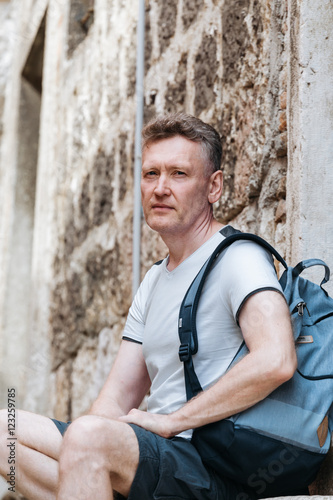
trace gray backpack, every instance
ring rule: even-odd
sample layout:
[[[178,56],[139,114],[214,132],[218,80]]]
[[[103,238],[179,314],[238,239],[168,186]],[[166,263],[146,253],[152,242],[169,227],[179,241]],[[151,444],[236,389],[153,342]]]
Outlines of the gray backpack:
[[[292,379],[282,385],[262,401],[250,408],[231,417],[194,430],[192,441],[199,451],[204,462],[222,475],[251,488],[257,498],[298,494],[313,481],[321,463],[329,449],[333,427],[333,301],[322,286],[330,277],[329,267],[322,261],[317,259],[304,260],[294,267],[288,267],[283,258],[264,240],[252,234],[241,233],[228,227],[232,234],[221,242],[199,272],[186,293],[179,313],[180,360],[184,363],[185,385],[188,400],[200,392],[202,388],[194,370],[192,357],[199,349],[200,337],[196,330],[196,313],[200,296],[206,277],[219,254],[234,242],[240,240],[251,240],[267,249],[281,262],[285,269],[280,281],[291,314],[298,361],[298,367]],[[324,266],[325,276],[319,286],[299,276],[303,270],[314,265]],[[247,354],[247,346],[243,343],[230,366]]]

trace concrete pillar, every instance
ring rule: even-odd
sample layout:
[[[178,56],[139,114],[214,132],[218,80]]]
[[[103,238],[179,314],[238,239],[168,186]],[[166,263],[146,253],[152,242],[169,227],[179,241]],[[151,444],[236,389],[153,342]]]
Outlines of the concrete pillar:
[[[41,20],[47,7],[39,2],[34,4],[37,10],[29,27],[29,32],[22,28],[25,17],[20,10],[20,4],[16,2],[10,6],[12,11],[7,12],[7,17],[16,21],[9,25],[7,36],[8,54],[11,63],[6,75],[3,92],[4,104],[2,122],[3,126],[0,156],[1,199],[0,222],[0,397],[1,408],[7,405],[7,387],[15,387],[17,396],[16,405],[22,407],[27,389],[27,381],[33,377],[41,379],[41,366],[45,364],[40,345],[37,353],[33,346],[38,340],[34,330],[33,321],[36,317],[32,313],[33,309],[34,267],[33,242],[35,238],[35,210],[36,184],[39,138],[39,120],[41,105],[41,87],[43,60],[44,25]],[[44,329],[46,337],[49,331]]]
[[[5,278],[7,292],[3,301],[2,318],[2,325],[3,343],[1,369],[2,371],[1,392],[5,399],[2,403],[3,407],[6,403],[7,388],[14,386],[17,392],[18,404],[22,405],[27,373],[30,331],[31,289],[31,270],[35,199],[36,171],[39,129],[40,95],[28,82],[22,80],[18,129],[18,141],[15,182],[12,223],[10,230],[7,272]]]
[[[294,264],[306,258],[319,258],[325,261],[333,271],[333,84],[333,3],[329,0],[314,2],[310,0],[289,0],[289,47],[290,53],[289,68],[288,129],[289,133],[288,142],[287,211],[287,224],[286,228],[288,249],[288,260]],[[325,494],[333,494],[333,450],[331,450],[311,491],[312,495]],[[306,276],[319,283],[323,276],[323,270],[319,267]],[[333,297],[333,279],[325,287]]]
[[[287,231],[289,243],[289,260],[295,264],[301,259],[315,257],[325,260],[333,272],[333,105],[333,3],[329,0],[314,2],[310,0],[289,0],[290,65],[289,63],[289,121],[288,125],[289,135],[289,157],[287,191]],[[333,281],[326,288],[333,295]],[[318,280],[323,274],[319,267]]]

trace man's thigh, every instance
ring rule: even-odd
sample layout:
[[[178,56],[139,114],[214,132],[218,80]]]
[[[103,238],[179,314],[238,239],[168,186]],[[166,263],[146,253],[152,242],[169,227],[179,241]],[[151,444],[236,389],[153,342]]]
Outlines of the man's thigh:
[[[174,500],[249,500],[254,497],[240,486],[225,478],[218,477],[213,471],[205,467],[195,447],[188,441],[181,438],[165,439],[141,428],[133,424],[130,424],[136,434],[139,444],[140,456],[139,465],[127,500],[153,499],[158,500],[169,498]]]
[[[50,418],[36,414],[21,410],[16,410],[15,419],[15,436],[20,444],[33,449],[53,459],[58,460],[62,441],[62,437],[57,430]],[[8,419],[7,410],[0,410],[0,425],[2,438],[6,439],[8,432]]]
[[[0,410],[0,473],[7,481],[9,469],[9,453],[8,442],[11,446],[10,458],[15,460],[14,464],[15,476],[15,488],[27,497],[42,500],[54,499],[58,480],[58,459],[63,438],[49,418],[21,410],[15,411],[15,428],[13,432],[13,422],[8,430],[8,410]],[[14,434],[9,435],[9,431]]]

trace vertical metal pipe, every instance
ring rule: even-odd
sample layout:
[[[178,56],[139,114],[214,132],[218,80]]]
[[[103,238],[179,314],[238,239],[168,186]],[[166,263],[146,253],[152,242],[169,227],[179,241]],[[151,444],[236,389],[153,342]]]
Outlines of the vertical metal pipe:
[[[133,219],[133,247],[132,264],[133,268],[132,289],[133,297],[136,292],[140,283],[140,274],[141,269],[140,260],[141,253],[140,249],[141,245],[141,194],[140,190],[141,170],[141,133],[143,122],[144,90],[144,61],[145,21],[145,0],[139,0],[139,9],[137,31],[137,50],[136,73],[136,114],[135,137],[135,152],[134,175],[134,196]]]

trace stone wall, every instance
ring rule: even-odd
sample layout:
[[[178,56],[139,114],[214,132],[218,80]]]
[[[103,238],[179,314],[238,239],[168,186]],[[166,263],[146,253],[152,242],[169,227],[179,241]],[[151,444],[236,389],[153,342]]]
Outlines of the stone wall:
[[[132,177],[135,104],[135,75],[136,13],[135,5],[114,4],[107,7],[108,16],[96,9],[87,37],[69,56],[64,49],[60,79],[58,144],[55,151],[58,162],[56,208],[56,238],[50,301],[50,321],[54,408],[55,415],[60,419],[73,418],[85,411],[97,393],[102,381],[96,371],[102,348],[110,360],[120,338],[130,301],[131,269]],[[146,35],[145,122],[157,113],[184,110],[201,117],[216,126],[222,135],[224,144],[225,189],[222,201],[216,208],[216,214],[222,222],[232,221],[239,227],[256,231],[284,249],[283,235],[286,163],[286,121],[283,114],[286,79],[284,75],[284,42],[287,12],[285,3],[277,1],[270,7],[264,2],[254,1],[250,2],[218,2],[152,1],[146,3]],[[142,235],[142,276],[151,264],[165,254],[165,247],[143,222]],[[110,43],[114,50],[106,50]]]
[[[284,237],[287,155],[287,126],[286,113],[287,91],[286,45],[285,41],[287,30],[287,6],[285,1],[266,2],[237,0],[221,2],[182,2],[170,3],[166,13],[161,5],[151,1],[147,13],[147,24],[150,28],[147,35],[147,73],[145,87],[146,119],[158,113],[185,109],[214,125],[222,135],[224,150],[223,164],[224,178],[224,193],[215,213],[222,222],[233,221],[239,228],[253,231],[264,236],[277,246],[283,254],[286,245]]]
[[[61,70],[59,77],[61,92],[58,97],[58,118],[57,143],[55,150],[57,165],[54,229],[56,233],[52,266],[53,281],[50,290],[50,317],[52,389],[52,408],[56,417],[60,419],[74,418],[86,411],[101,387],[114,357],[131,299],[132,217],[133,162],[135,110],[135,67],[137,2],[128,2],[125,9],[121,1],[95,8],[94,18],[85,39],[69,51],[65,42],[60,60]]]
[[[13,243],[14,226],[6,215],[15,209],[15,183],[19,163],[17,153],[20,95],[24,86],[33,84],[28,62],[32,47],[37,48],[42,25],[45,21],[43,69],[36,186],[31,251],[29,328],[22,335],[24,351],[20,357],[4,359],[9,340],[8,330],[2,325],[0,361],[20,367],[19,385],[24,408],[64,420],[73,419],[86,411],[102,386],[116,353],[131,299],[134,136],[136,104],[135,88],[137,0],[109,0],[12,0],[5,15],[6,23],[15,21],[15,37],[0,36],[0,47],[8,46],[8,52],[0,51],[0,193],[7,193],[0,215],[7,228],[1,244],[0,258],[4,264],[2,274],[17,282],[20,278],[6,267]],[[223,139],[224,195],[214,209],[219,220],[264,236],[285,255],[289,249],[285,234],[288,148],[287,112],[288,60],[290,49],[287,0],[168,0],[146,0],[144,121],[159,113],[185,110],[216,126]],[[166,248],[159,238],[142,222],[142,277],[153,262],[165,256]],[[5,306],[6,282],[0,283],[0,308]],[[11,375],[2,381],[3,387],[13,379]],[[0,2],[0,15],[8,6]]]
[[[41,373],[29,373],[26,404],[30,410],[43,409],[61,419],[73,418],[85,411],[98,392],[116,350],[131,299],[133,157],[134,151],[136,37],[137,2],[101,1],[95,5],[87,0],[38,2],[34,4],[26,0],[26,8],[30,9],[33,31],[23,18],[18,33],[27,57],[18,60],[17,67],[29,74],[32,47],[37,47],[44,15],[46,21],[40,132],[35,208],[32,278],[33,288],[31,326],[36,333],[29,346],[30,356],[39,357],[46,383],[41,384]],[[216,215],[223,222],[231,221],[240,228],[254,231],[264,236],[285,252],[283,229],[285,220],[286,168],[287,164],[285,39],[287,11],[285,1],[277,0],[270,4],[256,0],[219,1],[207,0],[203,2],[176,0],[167,2],[152,0],[146,2],[144,121],[159,113],[186,110],[213,124],[222,135],[224,148],[223,166],[225,185],[223,197],[216,207]],[[142,233],[142,276],[154,261],[165,255],[166,249],[157,236],[143,222]],[[100,374],[97,368],[101,355],[109,361]]]

